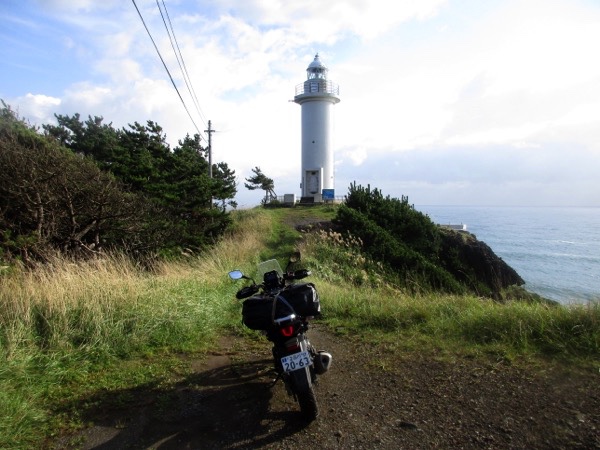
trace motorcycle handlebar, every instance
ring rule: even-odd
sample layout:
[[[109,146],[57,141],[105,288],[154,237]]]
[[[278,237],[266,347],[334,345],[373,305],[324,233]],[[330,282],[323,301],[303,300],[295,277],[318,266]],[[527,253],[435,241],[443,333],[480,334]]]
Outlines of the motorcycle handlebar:
[[[260,285],[253,284],[253,285],[242,287],[236,294],[236,299],[244,299],[249,297],[253,295],[259,291],[262,284]],[[285,280],[297,280],[305,278],[311,275],[311,271],[306,269],[301,269],[293,272],[287,273],[283,275]]]
[[[285,279],[290,280],[297,280],[305,278],[311,275],[311,271],[306,269],[301,269],[290,273],[285,274]]]
[[[239,299],[243,299],[249,297],[259,291],[259,287],[255,285],[250,285],[252,286],[247,286],[240,289],[236,294],[236,298]]]

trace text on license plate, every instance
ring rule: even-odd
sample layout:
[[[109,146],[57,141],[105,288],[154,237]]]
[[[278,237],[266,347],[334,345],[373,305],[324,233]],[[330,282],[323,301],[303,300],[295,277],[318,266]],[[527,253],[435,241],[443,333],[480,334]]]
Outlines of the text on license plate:
[[[308,351],[303,351],[298,353],[286,356],[281,358],[281,361],[284,372],[290,372],[304,368],[310,365],[312,361],[311,360],[310,355]]]

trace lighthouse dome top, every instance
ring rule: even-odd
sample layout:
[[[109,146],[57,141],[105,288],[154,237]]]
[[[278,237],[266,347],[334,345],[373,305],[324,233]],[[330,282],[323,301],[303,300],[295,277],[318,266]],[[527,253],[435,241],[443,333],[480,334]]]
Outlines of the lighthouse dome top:
[[[332,81],[327,79],[327,75],[328,69],[320,60],[318,52],[307,68],[307,80],[301,84],[296,86],[296,94],[293,101],[300,104],[310,101],[322,101],[329,102],[334,104],[339,102],[339,86]]]
[[[309,65],[307,69],[307,78],[310,79],[318,78],[323,79],[327,79],[327,74],[328,70],[326,66],[322,63],[319,57],[319,54],[317,53],[314,58],[314,59]]]

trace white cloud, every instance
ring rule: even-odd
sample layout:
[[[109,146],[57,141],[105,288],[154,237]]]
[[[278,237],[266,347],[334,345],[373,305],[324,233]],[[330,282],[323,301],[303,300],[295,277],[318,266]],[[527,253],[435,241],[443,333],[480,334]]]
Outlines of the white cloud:
[[[50,123],[54,121],[54,113],[61,104],[61,99],[41,94],[35,94],[27,93],[24,97],[16,98],[11,106],[18,111],[19,115],[28,119],[33,123],[36,124]]]
[[[366,161],[368,157],[368,153],[366,147],[356,147],[349,150],[344,151],[344,150],[340,151],[339,153],[342,158],[347,157],[351,162],[355,166],[359,166]]]
[[[292,2],[284,0],[273,0],[269,1],[259,0],[240,2],[233,0],[224,0],[217,3],[227,10],[234,10],[237,14],[253,23],[258,23],[268,26],[282,26],[297,30],[306,42],[334,43],[343,35],[351,33],[367,39],[380,35],[399,23],[415,18],[424,19],[436,13],[447,0],[423,0],[416,2],[409,0],[399,0],[392,2],[385,0],[336,0],[325,2],[318,0],[309,0],[301,2]]]
[[[589,189],[594,183],[590,174],[599,170],[600,59],[594,56],[600,37],[600,7],[583,1],[545,0],[480,2],[469,0],[456,4],[442,0],[385,2],[363,0],[290,2],[282,0],[216,1],[166,2],[204,118],[213,122],[215,158],[226,161],[243,180],[257,164],[285,191],[297,191],[300,161],[300,107],[290,102],[296,85],[304,81],[306,68],[317,50],[330,69],[330,78],[340,84],[341,103],[334,107],[337,190],[343,192],[353,178],[392,189],[391,195],[411,194],[401,189],[414,189],[420,196],[455,202],[499,202],[531,196],[532,202],[555,198],[565,202],[600,201]],[[52,113],[101,115],[118,127],[137,121],[154,120],[164,128],[171,144],[195,131],[131,3],[80,0],[76,3],[57,0],[36,3],[56,21],[46,25],[46,30],[58,30],[63,49],[49,48],[46,52],[63,52],[82,73],[77,80],[55,88],[53,95],[25,97],[24,92],[7,96],[12,106],[30,110],[33,118],[52,118]],[[207,124],[197,117],[154,1],[138,0],[138,4],[183,97],[202,131]],[[563,159],[570,154],[568,168]]]
[[[530,1],[528,2],[511,2],[507,8],[498,14],[497,22],[499,29],[493,30],[496,41],[495,56],[490,65],[494,73],[495,83],[490,93],[500,93],[513,90],[517,87],[526,87],[531,91],[544,93],[586,82],[600,74],[600,61],[592,56],[597,52],[597,43],[600,39],[600,30],[597,25],[600,18],[599,12],[584,8],[576,3],[560,1]]]
[[[92,111],[97,108],[109,103],[110,99],[114,97],[110,88],[93,85],[86,83],[80,83],[73,86],[65,92],[64,101],[65,104],[87,111]]]
[[[600,28],[593,26],[600,21],[600,10],[562,1],[540,2],[513,2],[502,2],[500,9],[466,20],[459,31],[450,27],[430,27],[434,33],[421,41],[407,43],[400,38],[377,42],[379,46],[363,50],[355,59],[364,63],[357,69],[348,65],[339,67],[342,101],[339,108],[342,148],[366,146],[398,151],[433,145],[476,145],[501,144],[512,145],[517,142],[543,142],[564,133],[595,121],[600,89],[600,60],[592,56],[595,43],[600,41]],[[571,134],[568,139],[581,140]],[[352,107],[345,109],[351,101]]]

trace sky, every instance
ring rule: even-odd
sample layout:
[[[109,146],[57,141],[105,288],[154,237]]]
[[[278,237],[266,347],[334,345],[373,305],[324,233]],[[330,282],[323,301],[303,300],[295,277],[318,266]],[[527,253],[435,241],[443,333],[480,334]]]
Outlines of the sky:
[[[406,197],[416,205],[553,206],[600,206],[600,0],[329,0],[135,0],[16,0],[0,0],[0,98],[32,124],[56,123],[53,114],[100,116],[117,128],[152,119],[162,127],[172,148],[187,134],[199,133],[204,137],[211,120],[213,162],[224,161],[237,173],[239,207],[252,207],[260,202],[262,191],[248,191],[243,185],[256,165],[275,182],[276,194],[300,193],[300,106],[292,102],[296,86],[306,80],[306,69],[317,52],[329,71],[328,78],[339,85],[341,102],[334,106],[335,194],[343,197],[352,182],[380,189],[385,196]],[[158,7],[167,12],[187,72],[181,70]],[[136,4],[179,91],[178,95],[136,9]]]

